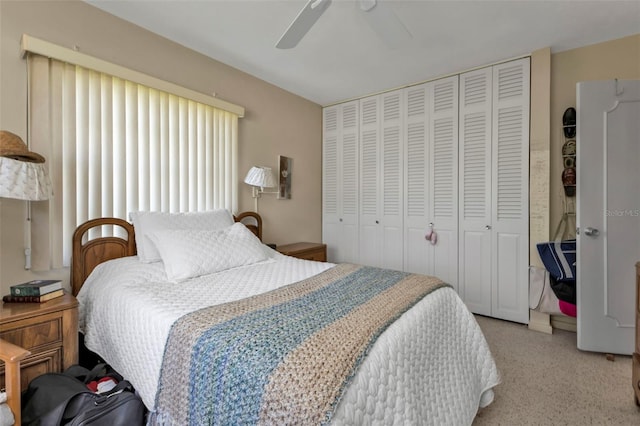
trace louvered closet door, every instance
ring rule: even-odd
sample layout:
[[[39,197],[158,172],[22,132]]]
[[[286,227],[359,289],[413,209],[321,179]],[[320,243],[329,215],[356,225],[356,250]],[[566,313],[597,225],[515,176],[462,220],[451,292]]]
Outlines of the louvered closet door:
[[[392,92],[381,95],[380,166],[380,202],[379,211],[381,212],[380,223],[382,235],[381,266],[388,269],[403,270],[404,265],[403,226],[403,166],[404,162],[403,145],[403,91],[397,90]]]
[[[487,68],[460,75],[460,128],[459,132],[460,204],[459,293],[470,310],[475,313],[491,316],[492,281],[491,280],[492,255],[491,175],[492,77],[492,68]]]
[[[402,91],[399,90],[384,94],[361,99],[360,142],[361,157],[360,182],[360,262],[367,265],[403,270],[403,262],[403,164]]]
[[[322,112],[322,240],[327,246],[327,257],[331,259],[336,259],[339,251],[340,233],[340,227],[338,183],[340,179],[339,169],[338,146],[338,118],[339,106],[333,106],[328,108],[324,108]]]
[[[323,242],[327,244],[327,256],[329,261],[336,262],[358,262],[358,134],[358,100],[323,109]]]
[[[433,250],[429,242],[424,238],[431,221],[429,207],[429,157],[428,98],[429,88],[426,83],[418,86],[410,87],[404,90],[405,113],[404,126],[405,137],[404,164],[405,189],[404,210],[404,236],[405,256],[404,270],[408,272],[426,274],[432,274],[433,264]]]
[[[380,96],[373,96],[360,100],[360,180],[359,185],[360,189],[359,248],[360,263],[372,266],[381,266],[382,236],[380,231],[379,190],[379,150],[378,150],[380,134],[379,108]]]
[[[493,316],[517,322],[528,323],[529,314],[528,305],[528,267],[529,261],[528,226],[529,207],[528,202],[529,176],[529,113],[530,91],[530,63],[529,58],[493,66],[492,163],[492,203],[493,207],[492,276],[493,285],[492,298]]]
[[[340,262],[356,263],[359,261],[358,252],[358,138],[358,101],[353,101],[342,105],[342,122],[341,179],[340,183],[341,205],[341,212],[340,221],[342,225],[341,237],[342,241],[340,245],[342,251],[338,258]]]
[[[458,75],[428,83],[430,104],[429,113],[430,150],[430,160],[429,164],[431,188],[430,201],[430,213],[431,221],[438,236],[437,244],[433,248],[433,269],[432,274],[449,283],[457,290],[458,258]]]
[[[327,254],[328,260],[333,261],[339,258],[341,250],[340,246],[341,238],[339,191],[340,174],[339,171],[339,148],[338,115],[340,108],[339,106],[334,106],[323,109],[323,232],[323,241],[327,246]]]

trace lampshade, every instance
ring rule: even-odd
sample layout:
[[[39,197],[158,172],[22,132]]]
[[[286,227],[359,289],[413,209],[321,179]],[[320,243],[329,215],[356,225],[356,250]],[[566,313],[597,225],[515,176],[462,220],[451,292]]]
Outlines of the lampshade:
[[[250,169],[245,178],[244,182],[250,185],[263,188],[268,188],[277,186],[276,180],[271,168],[254,166]]]
[[[21,161],[11,158],[0,156],[0,197],[37,201],[38,200],[46,200],[50,198],[52,194],[52,185],[46,168],[44,163],[40,163]]]

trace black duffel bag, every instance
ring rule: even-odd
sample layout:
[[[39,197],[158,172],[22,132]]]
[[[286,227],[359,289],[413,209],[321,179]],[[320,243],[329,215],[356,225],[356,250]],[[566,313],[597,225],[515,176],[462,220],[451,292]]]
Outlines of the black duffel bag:
[[[45,426],[66,425],[81,426],[143,425],[146,410],[142,401],[135,392],[132,385],[121,377],[107,365],[99,364],[94,369],[90,370],[80,366],[73,366],[62,373],[47,373],[33,379],[22,397],[22,425]],[[100,393],[93,392],[87,387],[87,383],[107,376],[112,377],[118,382],[115,387],[106,392]]]
[[[557,280],[552,277],[550,279],[550,285],[553,291],[558,299],[571,304],[576,304],[577,297],[576,288],[576,281],[573,279],[561,280]]]

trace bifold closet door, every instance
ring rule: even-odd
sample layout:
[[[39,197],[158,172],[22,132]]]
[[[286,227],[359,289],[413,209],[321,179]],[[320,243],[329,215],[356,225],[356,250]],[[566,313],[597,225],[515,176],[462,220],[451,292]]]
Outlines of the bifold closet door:
[[[381,106],[380,173],[381,195],[379,209],[381,213],[382,241],[382,267],[397,270],[403,270],[404,264],[404,238],[403,217],[404,183],[403,179],[404,159],[403,103],[403,90],[398,90],[380,95],[381,99]]]
[[[458,133],[458,77],[454,76],[405,89],[405,118],[404,122],[405,136],[405,216],[404,220],[405,250],[405,271],[434,275],[447,282],[457,289],[458,279]],[[434,244],[424,237],[431,230],[435,231],[437,239]]]
[[[328,246],[328,259],[334,262],[352,262],[437,276],[454,287],[473,312],[524,323],[528,323],[528,251],[529,119],[529,59],[525,58],[475,71],[357,100],[324,109],[323,134],[323,240]],[[432,228],[438,236],[435,244],[425,239],[425,234]]]
[[[360,101],[360,141],[361,145],[360,164],[360,263],[367,265],[402,270],[404,257],[403,236],[403,164],[402,91],[398,90],[380,95],[365,98]]]
[[[428,118],[430,86],[426,84],[416,86],[406,88],[404,96],[405,108],[404,130],[405,134],[405,165],[404,172],[405,186],[404,209],[404,241],[405,249],[404,270],[411,273],[432,274],[433,268],[433,246],[424,238],[432,220],[430,216],[430,187],[429,174],[430,167]]]
[[[459,147],[460,151],[459,162],[461,172],[460,193],[460,210],[459,293],[472,312],[488,316],[492,315],[491,299],[492,295],[492,249],[491,178],[492,79],[493,73],[491,67],[460,75],[460,120]]]
[[[379,230],[380,217],[378,208],[379,202],[379,151],[378,147],[380,134],[379,123],[379,96],[374,96],[360,100],[360,175],[359,184],[360,206],[359,229],[359,262],[364,265],[375,266],[381,266],[381,258],[382,236]]]
[[[461,171],[460,202],[460,294],[471,312],[528,324],[528,232],[529,140],[529,58],[467,73],[461,75],[460,114],[460,167]]]
[[[358,154],[359,150],[358,101],[353,101],[323,109],[323,242],[327,244],[327,259],[332,262],[345,262],[358,263]]]
[[[437,276],[458,290],[458,154],[458,75],[428,83],[429,95],[428,125],[429,129],[429,200],[430,222],[433,226],[433,230],[437,233],[437,243],[430,248],[433,254],[431,274]]]
[[[530,58],[524,58],[519,60],[493,66],[492,142],[492,316],[521,323],[528,323],[529,319],[528,288],[529,242],[529,145],[530,85]]]

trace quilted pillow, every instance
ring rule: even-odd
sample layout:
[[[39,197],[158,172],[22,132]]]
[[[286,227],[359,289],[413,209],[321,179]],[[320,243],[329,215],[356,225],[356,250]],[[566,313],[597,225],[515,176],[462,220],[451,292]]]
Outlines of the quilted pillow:
[[[266,260],[267,256],[260,240],[240,222],[221,230],[166,230],[154,232],[148,236],[155,244],[163,261],[168,280],[176,282],[183,281],[192,278],[232,268],[251,264]]]
[[[217,209],[212,211],[198,212],[176,213],[141,211],[130,212],[130,219],[134,226],[138,257],[142,262],[149,263],[161,260],[160,255],[153,242],[149,239],[149,235],[157,231],[171,229],[183,229],[215,230],[231,226],[235,223],[232,215],[227,209]]]

